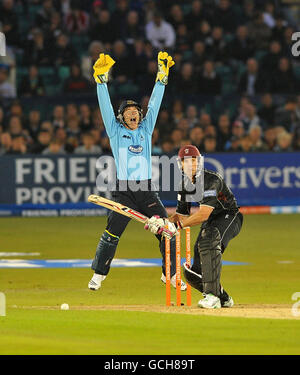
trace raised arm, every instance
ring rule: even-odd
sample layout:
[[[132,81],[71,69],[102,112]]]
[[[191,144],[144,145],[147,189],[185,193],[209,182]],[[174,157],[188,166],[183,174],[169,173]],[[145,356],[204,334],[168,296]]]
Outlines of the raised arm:
[[[115,135],[117,127],[116,126],[116,120],[115,116],[111,102],[108,90],[107,85],[106,83],[102,84],[97,84],[97,91],[98,101],[104,125],[107,133],[109,137],[113,137]]]
[[[147,130],[152,134],[157,118],[163,97],[165,88],[168,82],[169,68],[175,64],[171,56],[169,56],[167,52],[160,51],[158,55],[158,71],[155,85],[152,92],[149,102],[146,116],[144,120],[145,125]]]
[[[152,134],[152,133],[154,129],[159,111],[163,97],[165,89],[165,85],[159,82],[156,82],[151,95],[148,106],[146,115],[144,121],[145,126],[148,132]]]
[[[108,90],[107,85],[108,79],[108,75],[110,68],[114,65],[115,61],[108,55],[100,54],[98,59],[95,63],[93,67],[94,71],[94,78],[97,84],[97,91],[98,101],[102,117],[108,136],[111,137],[116,133],[116,121]]]

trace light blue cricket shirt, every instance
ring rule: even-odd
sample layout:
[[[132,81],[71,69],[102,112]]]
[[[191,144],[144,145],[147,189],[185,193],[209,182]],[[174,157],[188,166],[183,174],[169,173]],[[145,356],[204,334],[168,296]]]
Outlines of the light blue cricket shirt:
[[[110,143],[116,166],[118,180],[144,180],[151,179],[152,171],[151,153],[152,151],[152,135],[164,93],[165,86],[159,82],[156,82],[151,95],[148,106],[147,114],[139,125],[137,129],[133,130],[129,130],[116,119],[110,99],[107,84],[97,84],[97,92],[98,100],[102,117]]]

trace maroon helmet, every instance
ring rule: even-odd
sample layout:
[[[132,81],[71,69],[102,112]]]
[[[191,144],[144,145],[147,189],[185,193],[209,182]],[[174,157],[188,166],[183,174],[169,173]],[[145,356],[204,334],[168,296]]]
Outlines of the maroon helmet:
[[[182,161],[185,159],[183,158],[188,158],[193,157],[197,159],[197,169],[195,175],[197,177],[203,174],[204,164],[204,159],[203,157],[196,146],[192,145],[185,145],[180,148],[177,159],[179,169],[181,170],[183,174],[186,174]]]
[[[197,147],[193,145],[186,145],[182,147],[181,147],[178,153],[178,157],[179,159],[183,159],[185,157],[197,157],[201,156],[201,155]]]

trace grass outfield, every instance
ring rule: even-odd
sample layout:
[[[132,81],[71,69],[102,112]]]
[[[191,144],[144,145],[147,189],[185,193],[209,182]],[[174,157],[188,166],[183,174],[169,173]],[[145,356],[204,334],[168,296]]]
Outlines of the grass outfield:
[[[0,291],[5,293],[7,308],[5,317],[0,317],[0,354],[300,354],[300,342],[299,338],[300,318],[292,315],[293,294],[300,291],[300,253],[297,241],[300,224],[300,215],[245,215],[242,231],[230,244],[224,255],[223,260],[245,262],[249,264],[240,266],[223,266],[222,283],[237,303],[234,308],[210,311],[198,309],[196,305],[201,296],[194,289],[192,295],[193,308],[165,308],[165,289],[160,280],[161,271],[159,267],[135,268],[112,268],[108,277],[103,283],[103,288],[96,292],[88,291],[87,285],[92,273],[88,268],[57,269],[0,269]],[[39,252],[41,256],[29,257],[25,259],[92,259],[99,238],[105,226],[105,218],[76,218],[14,218],[0,219],[0,252]],[[141,224],[131,222],[119,243],[116,258],[156,258],[160,256],[157,240],[144,230]],[[62,311],[58,308],[63,302],[70,305],[70,311]],[[197,230],[192,227],[192,241],[196,240]],[[175,301],[175,290],[172,294]]]

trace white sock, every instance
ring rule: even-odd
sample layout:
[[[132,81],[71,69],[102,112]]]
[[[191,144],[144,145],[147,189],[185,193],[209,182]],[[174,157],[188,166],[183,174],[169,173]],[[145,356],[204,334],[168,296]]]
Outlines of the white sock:
[[[93,278],[92,276],[92,280],[97,283],[98,283],[102,281],[106,278],[106,275],[102,275],[94,273]]]

